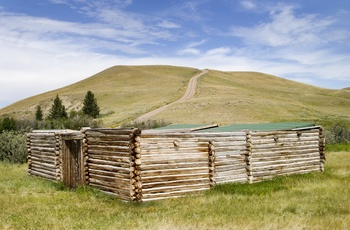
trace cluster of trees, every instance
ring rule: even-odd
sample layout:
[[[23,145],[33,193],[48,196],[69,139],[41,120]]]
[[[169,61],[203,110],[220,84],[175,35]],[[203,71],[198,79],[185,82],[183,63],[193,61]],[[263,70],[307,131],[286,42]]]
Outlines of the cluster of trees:
[[[88,91],[85,96],[83,103],[83,107],[81,111],[72,111],[68,114],[66,109],[62,101],[57,94],[50,109],[48,116],[44,119],[43,111],[40,105],[36,107],[35,118],[36,124],[35,128],[40,129],[54,129],[58,128],[61,129],[65,128],[70,129],[79,129],[84,126],[96,127],[99,126],[99,122],[94,120],[96,118],[100,115],[100,110],[93,92]]]
[[[27,155],[26,144],[26,134],[33,129],[79,129],[82,127],[101,127],[100,121],[93,119],[99,117],[100,110],[94,95],[91,91],[88,91],[83,102],[83,107],[81,111],[72,111],[68,114],[58,94],[54,100],[48,115],[45,119],[42,108],[38,106],[35,113],[35,120],[17,120],[11,117],[5,116],[7,117],[0,118],[0,161],[15,163],[25,163]]]

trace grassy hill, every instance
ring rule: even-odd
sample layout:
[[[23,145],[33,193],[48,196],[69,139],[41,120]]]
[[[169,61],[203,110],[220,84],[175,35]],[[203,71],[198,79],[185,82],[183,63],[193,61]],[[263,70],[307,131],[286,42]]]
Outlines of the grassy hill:
[[[350,112],[350,90],[332,90],[320,88],[261,73],[251,72],[223,72],[209,69],[209,73],[199,79],[195,96],[188,101],[170,106],[166,111],[156,115],[153,119],[162,119],[174,123],[216,123],[221,124],[284,121],[314,121],[326,116],[348,116]],[[151,110],[179,99],[185,91],[190,78],[201,71],[193,68],[167,66],[114,66],[77,83],[52,91],[31,97],[17,102],[0,110],[0,116],[8,114],[17,118],[34,118],[35,107],[40,104],[46,116],[54,98],[58,93],[68,111],[81,109],[85,93],[89,90],[93,91],[101,108],[101,118],[106,126],[112,127],[133,119]]]

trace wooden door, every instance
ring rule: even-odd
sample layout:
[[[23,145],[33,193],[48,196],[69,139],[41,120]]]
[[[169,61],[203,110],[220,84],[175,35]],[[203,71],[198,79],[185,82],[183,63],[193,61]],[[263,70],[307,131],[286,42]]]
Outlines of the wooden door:
[[[64,140],[63,143],[62,164],[63,176],[63,180],[64,184],[70,188],[75,188],[80,185],[82,185],[82,175],[83,177],[82,168],[83,168],[82,163],[82,140],[75,139],[73,140]]]

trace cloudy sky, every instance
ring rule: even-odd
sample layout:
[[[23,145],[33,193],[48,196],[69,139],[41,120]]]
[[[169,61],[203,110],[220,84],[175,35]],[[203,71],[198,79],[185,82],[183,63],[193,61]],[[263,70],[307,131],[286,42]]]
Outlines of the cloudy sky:
[[[264,0],[40,0],[0,0],[0,108],[30,96],[65,86],[83,79],[114,65],[139,65],[162,64],[214,69],[228,71],[258,71],[321,87],[336,89],[350,87],[350,0],[300,0],[286,1]]]

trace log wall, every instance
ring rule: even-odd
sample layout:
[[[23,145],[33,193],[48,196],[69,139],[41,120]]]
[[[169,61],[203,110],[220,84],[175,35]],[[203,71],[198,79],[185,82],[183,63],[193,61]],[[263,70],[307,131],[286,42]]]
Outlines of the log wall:
[[[272,178],[276,176],[324,170],[324,164],[326,157],[324,152],[325,146],[323,128],[315,128],[306,130],[257,132],[248,131],[244,132],[190,133],[182,133],[151,131],[145,131],[141,134],[141,129],[88,129],[82,130],[82,135],[76,133],[67,135],[57,132],[40,132],[30,133],[27,138],[28,156],[28,174],[44,177],[51,180],[63,180],[62,161],[63,141],[74,140],[81,138],[82,150],[78,159],[81,165],[77,181],[81,179],[81,184],[87,184],[126,201],[146,201],[177,197],[209,189],[216,184],[232,182],[250,183]]]
[[[28,174],[43,177],[52,180],[62,180],[62,155],[60,151],[60,134],[53,132],[41,132],[39,133],[30,133],[27,137],[28,164]]]
[[[214,179],[217,184],[232,182],[247,182],[246,161],[247,150],[246,143],[246,132],[230,132],[228,133],[210,133],[205,134],[210,141],[212,145],[211,149],[215,149],[215,161],[214,159],[215,169]]]
[[[192,193],[209,189],[211,184],[209,168],[209,154],[210,142],[205,138],[199,138],[199,135],[187,133],[150,133],[144,132],[141,136],[141,147],[142,151],[141,158],[141,175],[143,199],[144,201],[161,199],[178,197]],[[213,165],[211,165],[213,170]]]
[[[292,131],[253,132],[251,135],[251,144],[252,148],[250,169],[252,173],[252,183],[266,179],[270,179],[277,176],[304,173],[314,171],[320,171],[322,168],[321,164],[322,152],[320,155],[320,146],[323,142],[320,139],[320,129],[311,129],[313,130]]]
[[[88,129],[84,131],[84,158],[86,183],[105,192],[116,196],[124,200],[135,200],[141,198],[142,192],[138,175],[139,162],[136,155],[139,149],[137,149],[140,130],[136,129]]]

